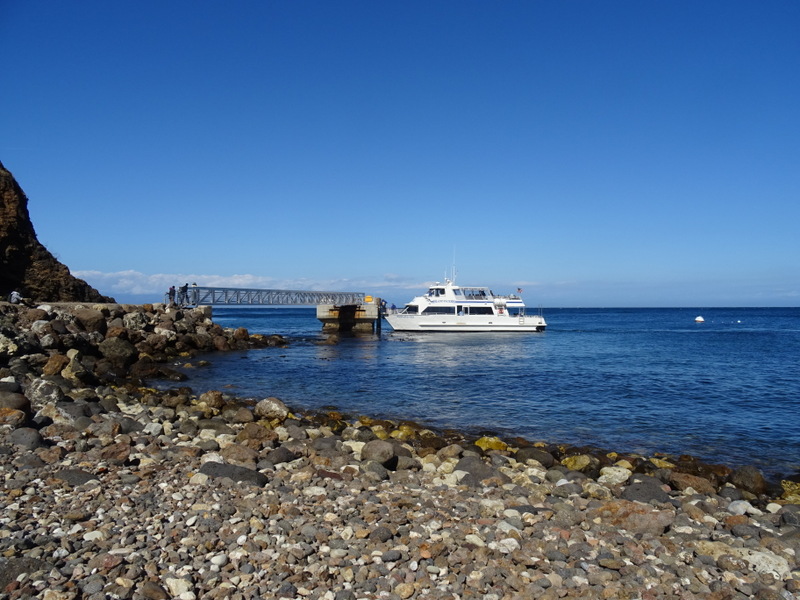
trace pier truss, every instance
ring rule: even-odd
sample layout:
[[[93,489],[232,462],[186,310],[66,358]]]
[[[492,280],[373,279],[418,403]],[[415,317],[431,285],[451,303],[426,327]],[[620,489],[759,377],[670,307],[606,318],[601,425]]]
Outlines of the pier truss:
[[[365,294],[353,292],[333,292],[286,290],[230,288],[212,287],[198,287],[188,288],[188,304],[195,305],[320,305],[324,304],[339,305],[360,305],[365,303]]]

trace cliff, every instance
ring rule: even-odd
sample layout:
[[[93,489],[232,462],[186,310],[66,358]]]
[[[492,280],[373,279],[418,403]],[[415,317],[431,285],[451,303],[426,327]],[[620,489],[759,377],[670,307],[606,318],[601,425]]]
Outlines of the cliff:
[[[114,302],[113,298],[106,297],[81,279],[74,277],[66,266],[58,261],[38,240],[28,212],[28,199],[11,173],[0,163],[0,293],[4,300],[10,291],[16,289],[25,296],[39,302]]]

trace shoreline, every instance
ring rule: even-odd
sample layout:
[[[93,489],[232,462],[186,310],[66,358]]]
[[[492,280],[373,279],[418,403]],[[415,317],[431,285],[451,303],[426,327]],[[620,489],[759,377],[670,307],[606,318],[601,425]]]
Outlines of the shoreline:
[[[329,402],[330,409],[348,414],[352,418],[365,415],[377,420],[408,421],[425,428],[441,432],[446,431],[458,432],[465,439],[477,439],[485,435],[498,437],[512,445],[529,445],[536,444],[556,448],[586,448],[587,453],[595,455],[604,463],[603,455],[612,454],[641,458],[655,458],[673,463],[682,462],[694,462],[710,467],[733,470],[745,467],[758,468],[771,486],[778,486],[781,480],[800,482],[800,469],[797,462],[789,460],[791,453],[781,453],[780,445],[776,442],[772,453],[753,454],[752,449],[743,444],[749,451],[718,452],[712,458],[684,449],[678,441],[668,444],[676,438],[666,439],[669,449],[661,448],[655,444],[640,443],[634,447],[624,444],[624,440],[605,444],[585,436],[548,436],[536,433],[529,435],[490,425],[479,421],[451,426],[436,423],[414,415],[388,410],[367,411],[363,408],[350,408],[340,398]],[[228,386],[223,386],[223,380],[218,376],[197,386],[193,380],[193,374],[201,372],[203,366],[186,365],[192,368],[180,369],[188,376],[187,385],[200,392],[217,386],[235,395],[239,386],[239,382],[230,381]],[[296,341],[304,345],[327,345],[326,341],[304,335],[286,336],[287,345],[291,348]],[[280,397],[289,404],[296,404],[304,410],[324,412],[325,408],[317,402],[292,399],[288,400],[279,393]],[[254,397],[253,389],[240,389],[240,393],[243,399]],[[324,395],[318,393],[315,398]]]
[[[218,328],[201,310],[161,312],[158,306],[79,305],[75,308],[0,309],[0,391],[2,487],[0,491],[0,590],[9,598],[88,599],[117,598],[315,598],[337,600],[429,598],[511,600],[526,598],[800,598],[800,489],[790,488],[777,497],[755,468],[730,470],[689,460],[670,465],[648,458],[487,437],[469,440],[465,432],[434,431],[410,422],[347,416],[337,411],[305,411],[295,414],[278,398],[260,399],[252,406],[217,390],[196,396],[185,389],[157,390],[141,386],[142,374],[178,375],[164,364],[178,357],[198,357],[200,352],[281,344],[281,338]]]

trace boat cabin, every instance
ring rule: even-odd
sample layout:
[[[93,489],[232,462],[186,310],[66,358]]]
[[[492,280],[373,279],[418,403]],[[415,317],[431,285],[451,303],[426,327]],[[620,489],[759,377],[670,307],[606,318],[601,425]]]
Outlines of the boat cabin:
[[[413,299],[401,312],[407,315],[456,315],[460,316],[475,315],[506,315],[515,316],[524,313],[524,308],[518,296],[496,296],[492,290],[486,287],[458,287],[447,281],[444,285],[437,283],[429,288],[424,295]],[[506,303],[510,300],[516,305],[511,307]]]

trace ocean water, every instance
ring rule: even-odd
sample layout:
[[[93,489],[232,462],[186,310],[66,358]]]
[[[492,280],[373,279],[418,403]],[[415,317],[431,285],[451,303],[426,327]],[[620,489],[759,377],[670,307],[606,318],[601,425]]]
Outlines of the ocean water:
[[[245,327],[252,333],[283,334],[290,342],[289,347],[211,355],[211,367],[190,370],[188,383],[196,393],[218,388],[246,398],[279,397],[291,407],[309,409],[335,406],[344,413],[413,420],[434,427],[519,436],[532,440],[585,445],[626,452],[690,454],[707,461],[735,466],[754,464],[773,478],[800,472],[800,308],[615,309],[545,309],[548,331],[538,334],[393,333],[386,322],[380,335],[344,337],[335,345],[320,344],[325,338],[313,308],[214,307],[214,321],[226,327]],[[705,317],[705,324],[694,323],[696,315]]]

